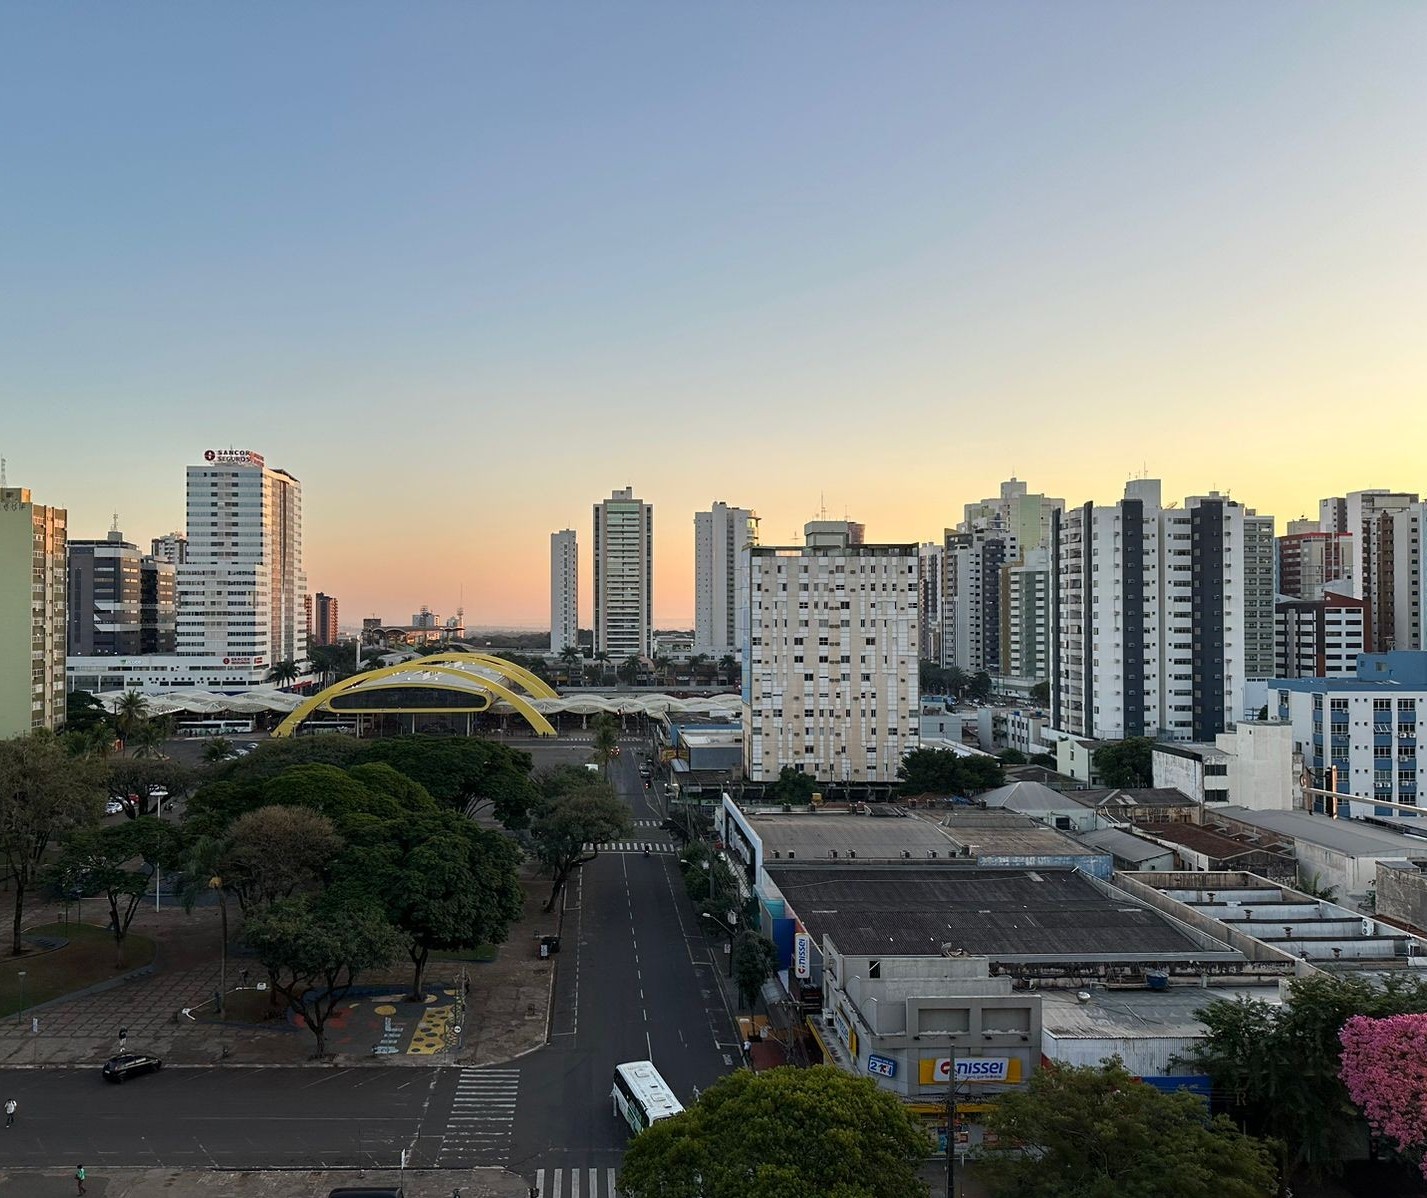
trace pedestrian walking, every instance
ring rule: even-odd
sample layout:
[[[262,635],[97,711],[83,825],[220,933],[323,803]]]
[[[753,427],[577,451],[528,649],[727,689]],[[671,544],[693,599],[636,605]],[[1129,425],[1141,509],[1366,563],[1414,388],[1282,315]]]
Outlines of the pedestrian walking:
[[[85,1183],[87,1175],[83,1164],[77,1166],[75,1174],[78,1195],[86,1195],[86,1190]]]
[[[12,1098],[7,1100],[4,1107],[6,1116],[6,1126],[7,1128],[13,1125],[17,1108],[17,1102]]]

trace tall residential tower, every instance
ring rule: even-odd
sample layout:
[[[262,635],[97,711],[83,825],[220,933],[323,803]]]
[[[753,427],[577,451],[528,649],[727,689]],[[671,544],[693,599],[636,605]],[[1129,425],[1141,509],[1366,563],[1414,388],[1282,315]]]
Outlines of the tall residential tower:
[[[652,580],[653,506],[635,497],[632,487],[625,487],[593,507],[594,652],[607,652],[614,662],[650,655],[652,636]]]
[[[65,716],[65,657],[67,614],[67,511],[34,503],[29,489],[0,486],[0,738],[16,736],[42,729],[55,730],[63,725]]]
[[[557,654],[567,647],[579,648],[578,629],[578,552],[576,532],[570,528],[550,534],[551,562],[551,631],[550,652]]]
[[[759,520],[754,512],[715,501],[710,511],[695,513],[695,626],[694,651],[717,659],[734,652],[738,645],[737,577],[741,553],[745,546],[758,544]]]

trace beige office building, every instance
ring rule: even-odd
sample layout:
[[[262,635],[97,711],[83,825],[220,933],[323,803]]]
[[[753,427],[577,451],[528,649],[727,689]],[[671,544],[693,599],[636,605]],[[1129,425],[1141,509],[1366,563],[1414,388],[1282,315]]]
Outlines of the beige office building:
[[[652,506],[634,496],[632,487],[625,487],[593,507],[593,575],[594,651],[609,653],[615,665],[632,657],[649,657],[651,650],[652,626]]]
[[[28,489],[7,487],[0,489],[0,737],[12,737],[40,729],[57,729],[64,724],[67,608],[67,511],[33,503]]]
[[[902,756],[918,744],[918,642],[919,556],[917,544],[860,544],[861,526],[847,522],[839,535],[827,520],[805,530],[808,543],[799,547],[747,546],[740,584],[747,617],[744,650],[744,722],[745,772],[751,781],[773,781],[785,765],[829,783],[850,785],[894,782]]]

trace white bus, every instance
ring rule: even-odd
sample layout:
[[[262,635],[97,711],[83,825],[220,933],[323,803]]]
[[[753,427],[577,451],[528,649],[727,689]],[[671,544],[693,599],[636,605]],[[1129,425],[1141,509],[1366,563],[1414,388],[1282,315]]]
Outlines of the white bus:
[[[214,720],[187,721],[178,723],[177,731],[180,736],[191,737],[226,736],[254,732],[256,722],[252,719],[242,720]]]
[[[681,1113],[684,1109],[651,1061],[636,1061],[616,1065],[612,1094],[613,1113],[623,1117],[635,1135],[658,1121]]]

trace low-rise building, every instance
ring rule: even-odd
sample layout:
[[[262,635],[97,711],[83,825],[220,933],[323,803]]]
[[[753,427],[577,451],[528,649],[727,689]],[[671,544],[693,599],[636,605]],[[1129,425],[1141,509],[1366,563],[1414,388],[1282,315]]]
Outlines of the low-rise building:
[[[1018,781],[985,793],[977,797],[978,804],[990,809],[1006,810],[1027,816],[1046,826],[1062,831],[1079,833],[1094,829],[1098,822],[1094,807],[1082,799],[1085,792],[1064,793],[1035,781]]]
[[[1156,743],[1151,751],[1153,786],[1178,790],[1201,804],[1233,803],[1258,809],[1285,810],[1295,806],[1298,779],[1295,764],[1294,729],[1285,720],[1240,720],[1233,728],[1217,736],[1214,744],[1180,743]]]
[[[1111,855],[1116,870],[1142,871],[1158,871],[1176,869],[1176,853],[1172,848],[1118,828],[1106,827],[1083,833],[1078,839],[1094,849]]]
[[[1375,883],[1374,911],[1385,918],[1404,925],[1420,934],[1427,934],[1427,856],[1405,860],[1382,860],[1377,863]]]
[[[1139,822],[1192,822],[1198,818],[1200,805],[1176,788],[1153,787],[1142,788],[1085,789],[1075,792],[1075,798],[1091,806],[1103,819],[1116,824],[1129,824]]]

